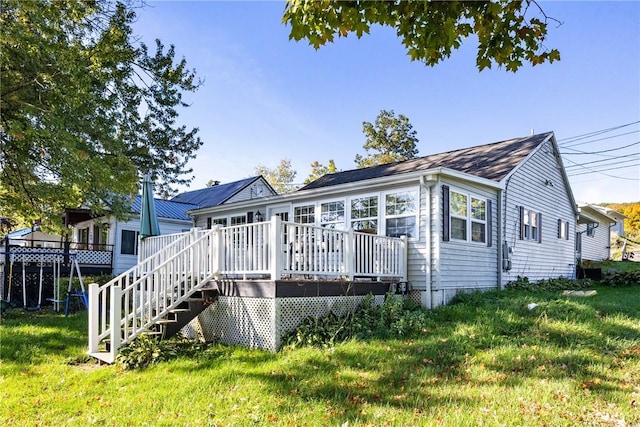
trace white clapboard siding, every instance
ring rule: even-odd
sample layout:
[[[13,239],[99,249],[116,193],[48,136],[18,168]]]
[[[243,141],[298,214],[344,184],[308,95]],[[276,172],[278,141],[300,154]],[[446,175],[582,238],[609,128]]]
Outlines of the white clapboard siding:
[[[580,233],[581,243],[581,259],[584,261],[600,261],[609,259],[610,255],[610,230],[608,222],[604,221],[600,221],[598,227],[593,230],[593,235],[590,236],[586,234],[587,224],[578,224],[578,232]]]
[[[538,148],[529,159],[522,163],[505,183],[506,187],[503,196],[504,222],[503,226],[506,240],[512,251],[512,269],[502,273],[503,285],[519,276],[528,278],[532,281],[549,278],[562,277],[575,277],[575,211],[561,174],[560,165],[554,154],[553,143],[547,142]],[[542,242],[520,239],[520,206],[542,214]],[[558,220],[569,221],[568,239],[558,238]]]
[[[419,194],[418,238],[417,240],[408,239],[408,258],[407,263],[408,279],[412,289],[419,290],[425,290],[428,271],[429,254],[427,246],[428,234],[427,223],[428,207],[427,198],[429,194],[429,189],[420,185]]]
[[[465,289],[475,289],[498,288],[498,249],[497,224],[496,220],[497,214],[497,194],[495,190],[485,189],[459,181],[445,180],[441,183],[449,186],[451,191],[457,191],[491,201],[492,216],[491,221],[491,247],[486,243],[466,242],[453,240],[447,241],[442,241],[442,222],[443,208],[439,209],[437,236],[439,243],[439,263],[438,268],[439,280],[435,281],[432,287],[434,291]],[[442,205],[442,186],[438,186],[437,197],[437,203]]]

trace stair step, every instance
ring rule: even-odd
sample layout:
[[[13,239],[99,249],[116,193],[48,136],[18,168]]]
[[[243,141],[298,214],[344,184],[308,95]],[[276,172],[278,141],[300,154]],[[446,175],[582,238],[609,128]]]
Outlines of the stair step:
[[[157,321],[156,324],[163,324],[176,323],[176,320],[172,319],[161,319]]]
[[[87,352],[87,354],[101,361],[106,363],[111,364],[115,361],[115,359],[114,355],[109,352]]]
[[[185,312],[189,312],[192,310],[188,308],[174,308],[176,309],[172,309],[168,312],[173,313]]]

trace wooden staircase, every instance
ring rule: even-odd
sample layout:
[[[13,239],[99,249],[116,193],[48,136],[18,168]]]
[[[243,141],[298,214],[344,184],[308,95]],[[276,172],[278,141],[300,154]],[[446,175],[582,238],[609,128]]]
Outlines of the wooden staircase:
[[[157,328],[161,339],[168,339],[175,335],[205,309],[211,304],[218,300],[219,293],[217,289],[209,289],[196,292],[177,307],[169,311],[162,320],[156,322]]]

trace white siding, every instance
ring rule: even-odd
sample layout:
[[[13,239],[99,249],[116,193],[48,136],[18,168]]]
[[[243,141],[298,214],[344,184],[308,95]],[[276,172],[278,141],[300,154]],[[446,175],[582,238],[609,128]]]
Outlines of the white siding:
[[[575,277],[575,229],[576,219],[570,196],[561,174],[559,163],[554,155],[553,143],[547,142],[538,148],[531,157],[522,164],[511,177],[506,180],[506,186],[503,197],[503,232],[507,243],[512,250],[512,267],[510,271],[503,271],[502,277],[503,285],[519,276],[528,278],[533,281],[549,278],[562,277]],[[520,239],[520,206],[542,214],[542,242]],[[569,240],[558,238],[558,219],[569,222]]]
[[[607,221],[599,223],[598,227],[594,231],[593,236],[588,236],[586,232],[587,226],[586,224],[578,224],[578,232],[580,233],[581,243],[581,257],[583,261],[587,260],[592,261],[600,261],[609,259],[610,255],[610,230]]]
[[[223,203],[226,204],[242,201],[260,198],[267,196],[276,195],[263,180],[261,178],[252,184],[246,187],[233,196]]]
[[[441,206],[438,217],[435,240],[439,241],[439,261],[436,268],[440,276],[432,286],[433,291],[445,294],[442,298],[444,303],[460,289],[482,289],[498,287],[498,248],[499,240],[497,236],[497,192],[493,190],[480,188],[461,181],[443,180],[442,184],[450,186],[450,191],[456,191],[491,201],[491,247],[485,243],[457,241],[453,239],[446,241],[442,241],[442,222],[443,210]],[[442,204],[442,185],[436,187],[437,191],[437,204]],[[456,290],[452,292],[444,292],[449,290]],[[438,301],[438,296],[433,300]]]
[[[418,227],[418,239],[408,241],[407,279],[410,284],[412,289],[421,290],[426,290],[426,285],[427,275],[430,269],[429,262],[429,256],[427,246],[427,233],[430,233],[427,229],[428,202],[429,189],[422,186],[419,187],[419,204]]]

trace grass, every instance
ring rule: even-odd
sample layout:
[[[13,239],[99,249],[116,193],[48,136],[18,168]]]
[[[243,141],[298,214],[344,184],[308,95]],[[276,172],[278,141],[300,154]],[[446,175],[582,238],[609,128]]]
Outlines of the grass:
[[[0,424],[15,426],[50,425],[172,426],[301,425],[344,426],[348,425],[403,426],[549,425],[640,426],[640,286],[616,288],[597,287],[598,295],[587,298],[561,296],[560,292],[508,291],[466,295],[456,304],[431,312],[420,335],[393,339],[375,339],[342,343],[328,350],[313,348],[285,349],[276,354],[243,348],[210,345],[195,357],[183,357],[138,371],[126,371],[117,366],[100,366],[84,357],[86,346],[86,312],[65,317],[56,313],[9,310],[4,316],[0,332],[1,345]],[[539,305],[531,311],[526,307],[532,301]]]

